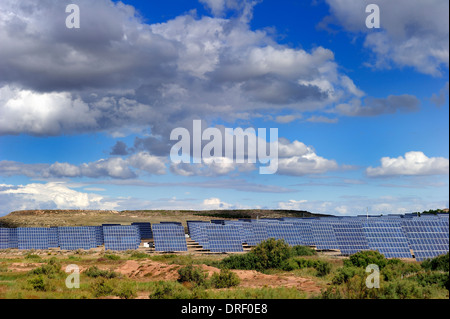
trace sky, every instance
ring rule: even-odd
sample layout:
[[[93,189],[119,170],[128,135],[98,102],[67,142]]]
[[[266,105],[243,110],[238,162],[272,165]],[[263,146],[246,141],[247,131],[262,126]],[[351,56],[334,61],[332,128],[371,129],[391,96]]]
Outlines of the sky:
[[[0,216],[16,210],[35,209],[91,209],[114,210],[171,209],[203,210],[214,209],[290,209],[338,215],[407,213],[449,207],[449,4],[447,0],[360,0],[259,0],[153,0],[149,1],[73,0],[1,0],[0,5]],[[230,156],[218,143],[212,158],[200,158],[200,163],[193,163],[194,152],[187,153],[186,163],[174,161],[170,154],[179,140],[170,138],[174,129],[184,129],[194,141],[194,121],[200,121],[202,130],[213,129],[224,139],[226,129],[253,129],[243,151],[235,145]],[[261,161],[250,163],[247,156],[260,145],[266,147],[277,145],[278,165],[275,174],[260,174]],[[370,4],[378,5],[380,28],[368,28],[366,8]],[[67,28],[66,21],[73,12],[65,10],[70,3],[79,7],[80,28]],[[269,140],[270,127],[278,130],[278,140]],[[243,152],[245,163],[237,163],[238,152]],[[258,129],[267,129],[267,140],[260,135]],[[199,143],[203,150],[210,140]]]

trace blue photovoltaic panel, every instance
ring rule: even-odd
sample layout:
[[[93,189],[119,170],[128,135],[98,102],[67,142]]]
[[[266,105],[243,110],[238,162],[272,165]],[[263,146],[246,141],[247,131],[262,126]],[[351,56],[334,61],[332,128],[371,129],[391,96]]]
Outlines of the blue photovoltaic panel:
[[[273,238],[277,240],[283,239],[289,246],[303,245],[303,239],[302,241],[301,231],[299,227],[289,223],[280,223],[282,222],[274,223],[272,222],[267,224],[267,233],[269,238]]]
[[[313,240],[317,250],[330,250],[339,249],[339,248],[333,227],[334,222],[322,220],[312,220],[311,225],[311,231],[313,236]]]
[[[49,230],[49,248],[58,248],[59,246],[58,229],[58,227],[50,227]]]
[[[10,248],[9,245],[9,241],[10,233],[9,229],[5,228],[0,228],[0,249],[6,249]]]
[[[369,246],[365,235],[363,229],[361,222],[353,221],[341,221],[343,222],[338,222],[332,225],[335,234],[339,249],[342,255],[351,255],[360,251],[369,250]]]
[[[104,244],[103,233],[103,226],[88,226],[91,230],[95,239],[95,245],[96,247],[101,246]]]
[[[394,221],[373,221],[363,222],[363,228],[370,250],[377,250],[387,258],[412,258],[407,238],[400,221],[396,221],[398,219],[393,219]]]
[[[138,229],[136,226],[107,226],[103,228],[104,242],[105,246],[105,250],[113,250],[117,251],[130,250],[135,250],[139,248],[140,242],[140,237]]]
[[[155,246],[155,250],[161,252],[166,252],[187,251],[187,247],[185,234],[184,227],[180,225],[174,224],[165,223],[163,224],[153,224],[152,226],[154,242]]]
[[[9,231],[9,248],[12,248],[17,249],[18,247],[18,241],[17,228],[10,228]]]
[[[297,225],[300,229],[302,235],[303,245],[309,246],[313,246],[315,245],[314,238],[312,230],[312,225],[311,221],[310,221],[304,220],[306,221],[294,222],[294,225]]]
[[[241,239],[241,243],[245,243],[246,242],[246,238],[245,231],[243,224],[244,222],[241,221],[227,220],[225,222],[224,220],[224,225],[233,225],[237,227],[238,227],[239,233]]]
[[[95,233],[95,229],[87,226],[82,227],[58,227],[58,235],[59,245],[62,250],[72,250],[83,249],[88,250],[97,247],[97,245]]]
[[[422,261],[428,258],[432,258],[449,252],[449,236],[448,223],[441,219],[434,220],[414,218],[410,220],[404,220],[402,225],[408,239],[409,244],[417,261]]]
[[[208,239],[206,233],[206,228],[205,230],[206,225],[212,225],[208,222],[197,222],[191,221],[193,222],[188,222],[188,224],[190,231],[190,235],[191,239],[195,241],[200,245],[201,245],[203,249],[208,249]]]
[[[255,246],[259,244],[261,242],[268,239],[267,223],[260,222],[254,221],[252,219],[252,221],[248,223],[244,223],[243,226],[245,230],[246,237],[246,241],[247,245],[251,246]]]
[[[206,226],[206,231],[208,239],[208,249],[212,252],[222,253],[223,252],[242,252],[243,250],[242,241],[238,226],[232,225],[227,225],[211,224]]]
[[[22,250],[29,249],[43,249],[47,250],[49,247],[49,228],[17,228],[18,244],[18,248]]]
[[[147,222],[136,222],[131,224],[138,227],[141,239],[149,239],[153,238],[152,230],[151,227],[151,223]]]

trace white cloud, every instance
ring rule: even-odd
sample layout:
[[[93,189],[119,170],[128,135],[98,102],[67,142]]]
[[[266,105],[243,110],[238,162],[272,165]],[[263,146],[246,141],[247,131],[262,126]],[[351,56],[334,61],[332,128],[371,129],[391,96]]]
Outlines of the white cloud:
[[[369,48],[377,57],[373,67],[388,68],[392,65],[400,67],[412,67],[422,73],[438,76],[442,73],[442,68],[448,68],[449,62],[449,2],[445,0],[433,0],[429,1],[415,0],[380,0],[376,2],[380,9],[381,30],[368,29],[364,23],[368,14],[364,12],[367,5],[374,2],[370,0],[355,1],[351,0],[327,0],[332,15],[336,23],[342,25],[347,31],[365,34],[365,47]],[[330,22],[330,18],[326,18],[327,22]]]
[[[404,157],[400,156],[396,158],[384,157],[381,160],[381,167],[370,167],[366,169],[367,176],[376,177],[391,176],[404,175],[410,176],[415,175],[442,175],[449,174],[449,159],[438,157],[429,158],[422,152],[417,152],[413,151],[411,152],[407,152]]]
[[[229,209],[233,207],[233,205],[222,201],[218,198],[208,198],[210,199],[205,199],[202,204],[202,205],[206,210],[225,209]]]
[[[290,142],[282,139],[279,144],[278,174],[285,175],[300,176],[312,174],[322,174],[332,170],[337,170],[340,166],[333,160],[329,160],[320,156],[318,156],[312,148],[299,141]]]
[[[146,152],[140,152],[133,155],[127,159],[127,163],[131,166],[140,170],[142,170],[152,174],[163,175],[166,173],[166,169],[165,162],[166,164],[166,159],[162,157],[153,156]]]
[[[85,193],[73,190],[63,183],[57,183],[53,182],[44,184],[34,183],[33,184],[3,187],[0,190],[0,201],[2,204],[2,212],[4,213],[15,210],[38,209],[104,209],[109,210],[118,207],[118,201],[111,201],[99,195],[91,193]]]

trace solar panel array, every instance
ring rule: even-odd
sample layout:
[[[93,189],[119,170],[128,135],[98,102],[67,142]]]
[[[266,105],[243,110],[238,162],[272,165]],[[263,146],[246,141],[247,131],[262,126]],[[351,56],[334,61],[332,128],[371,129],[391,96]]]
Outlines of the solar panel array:
[[[135,250],[139,248],[140,242],[140,238],[139,231],[137,226],[104,226],[103,229],[104,240],[105,250],[123,251],[124,250]]]
[[[212,252],[242,252],[243,250],[242,241],[238,226],[234,225],[229,225],[211,224],[205,226],[207,236],[208,240],[208,249]]]
[[[428,258],[432,258],[445,253],[449,251],[449,223],[443,219],[425,219],[425,220],[413,218],[412,220],[403,221],[403,227],[407,237],[410,246],[413,251],[417,261],[421,261]]]
[[[45,249],[45,250],[49,249],[49,228],[17,228],[18,244],[18,249],[24,250],[35,249]]]
[[[355,253],[360,251],[369,250],[368,242],[363,230],[361,222],[353,221],[351,222],[337,222],[332,225],[335,234],[339,249],[342,255],[351,255]]]
[[[137,226],[139,230],[141,240],[144,239],[149,239],[153,238],[151,223],[145,222],[134,222],[136,223],[132,223],[132,225]]]
[[[363,228],[370,250],[377,250],[387,258],[411,258],[411,254],[408,239],[402,227],[402,223],[399,221],[368,221],[363,224]]]
[[[72,250],[83,249],[88,250],[97,247],[97,243],[95,229],[88,227],[58,227],[58,241],[59,245],[62,250]]]
[[[185,234],[184,227],[174,223],[163,223],[159,224],[153,224],[152,228],[155,247],[156,251],[164,252],[168,252],[187,251],[187,247]]]
[[[449,252],[449,223],[448,214],[430,215],[405,214],[405,215],[371,216],[312,218],[302,218],[222,220],[216,220],[212,223],[203,221],[187,221],[189,236],[205,249],[214,252],[227,252],[242,251],[242,244],[254,246],[269,238],[284,239],[290,246],[301,245],[315,246],[319,250],[339,250],[342,255],[350,255],[361,250],[377,250],[388,258],[409,258],[414,257],[419,261]],[[121,250],[138,249],[141,239],[154,237],[155,251],[186,251],[187,247],[183,226],[178,222],[164,222],[152,226],[150,223],[134,223],[130,226],[123,226],[116,224],[105,224],[101,226],[34,228],[0,229],[0,249],[16,248],[23,249],[44,249],[60,247],[65,250],[88,249],[104,245],[106,250]]]

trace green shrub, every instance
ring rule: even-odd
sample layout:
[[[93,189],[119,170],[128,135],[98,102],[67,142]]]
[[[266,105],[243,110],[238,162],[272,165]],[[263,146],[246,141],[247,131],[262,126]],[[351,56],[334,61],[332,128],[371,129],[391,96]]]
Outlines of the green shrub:
[[[428,287],[432,285],[435,285],[441,288],[449,289],[449,273],[446,273],[432,272],[429,271],[425,273],[419,273],[414,276],[413,279],[423,287]]]
[[[218,273],[214,273],[211,278],[211,283],[214,288],[227,288],[234,287],[239,285],[240,281],[239,277],[234,273],[231,271],[227,269],[223,269]]]
[[[57,259],[53,257],[47,264],[41,266],[30,271],[29,274],[36,275],[44,275],[51,279],[54,278],[60,277],[63,273],[61,269],[61,265]]]
[[[85,275],[89,277],[94,278],[102,277],[107,279],[111,279],[119,276],[118,275],[116,272],[108,270],[100,270],[97,266],[92,266],[84,272]]]
[[[119,287],[115,289],[114,294],[122,299],[132,299],[136,297],[136,290],[135,286],[131,283],[127,282],[120,284]]]
[[[281,269],[285,271],[290,271],[294,270],[299,269],[299,265],[298,264],[295,260],[291,259],[287,259],[289,260],[285,260],[281,265]]]
[[[196,267],[193,267],[193,265],[189,265],[178,269],[179,278],[178,281],[182,283],[184,282],[188,282],[193,283],[197,285],[201,285],[205,283],[206,279],[206,275],[204,274],[202,270]]]
[[[156,284],[156,286],[154,290],[149,296],[150,299],[190,299],[191,295],[190,291],[178,282],[166,281],[161,281]]]
[[[291,249],[287,243],[283,240],[275,240],[274,238],[270,238],[270,239],[263,241],[252,249],[251,252],[255,257],[256,265],[256,269],[260,270],[274,268],[276,269],[281,267],[282,262],[290,258],[291,256]]]
[[[317,260],[315,266],[313,267],[317,270],[317,274],[320,278],[321,277],[328,275],[331,271],[331,265],[330,263],[325,261]]]
[[[387,259],[382,254],[377,251],[361,251],[359,252],[354,254],[350,256],[349,260],[344,261],[344,265],[351,266],[361,267],[365,268],[370,264],[374,264],[378,266],[380,270],[385,267],[387,263]]]
[[[44,291],[42,292],[50,291],[52,286],[51,285],[48,279],[47,279],[42,275],[38,275],[31,278],[27,281],[33,290],[38,291]]]
[[[360,268],[351,266],[350,267],[346,266],[347,267],[342,267],[337,269],[336,273],[332,280],[332,284],[336,285],[340,285],[344,283],[346,283],[352,278],[357,275],[361,277],[365,276],[364,275],[364,270]]]
[[[25,257],[25,259],[30,259],[38,261],[38,260],[42,260],[42,259],[39,255],[31,253],[28,253]]]
[[[389,282],[381,291],[381,297],[388,299],[422,299],[426,297],[424,291],[420,285],[414,281],[408,280],[399,280],[397,281]]]
[[[292,248],[292,255],[295,256],[310,256],[317,255],[317,252],[312,248],[305,246],[298,245],[293,247]]]
[[[121,259],[120,256],[112,254],[106,254],[105,253],[104,258],[111,260],[119,260]]]
[[[92,284],[91,289],[92,287],[93,295],[96,297],[109,296],[114,294],[114,287],[110,280],[101,277],[96,281]]]
[[[139,252],[133,252],[130,257],[132,259],[145,259],[149,257],[149,255],[145,253]]]
[[[448,254],[438,256],[432,259],[427,259],[421,264],[424,269],[431,270],[439,270],[449,272],[449,253],[446,253]]]
[[[220,268],[235,269],[250,270],[257,269],[257,259],[255,255],[250,252],[249,253],[237,255],[232,255],[225,258],[220,262],[219,266]]]

